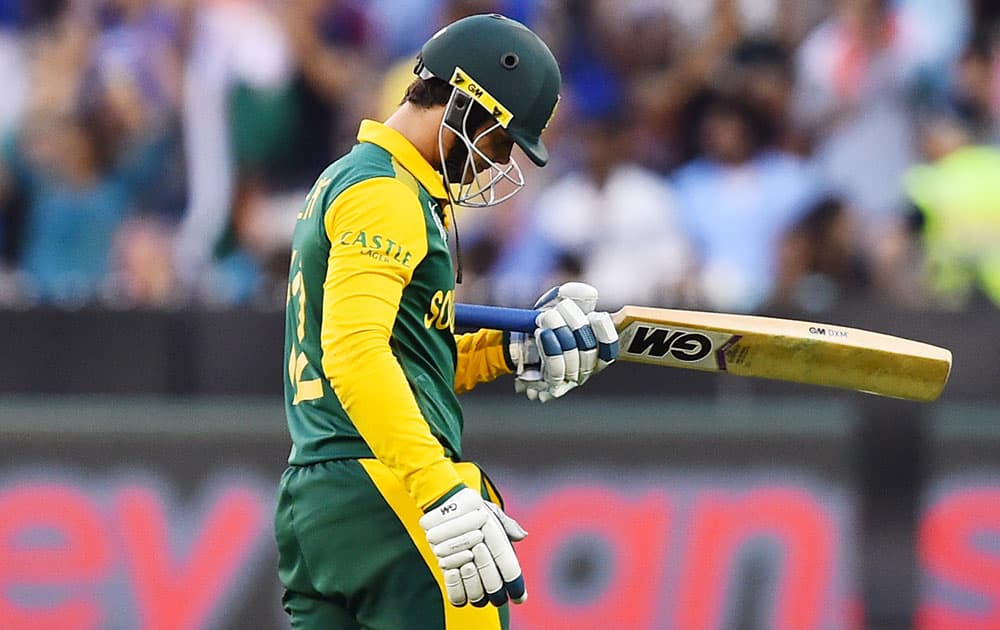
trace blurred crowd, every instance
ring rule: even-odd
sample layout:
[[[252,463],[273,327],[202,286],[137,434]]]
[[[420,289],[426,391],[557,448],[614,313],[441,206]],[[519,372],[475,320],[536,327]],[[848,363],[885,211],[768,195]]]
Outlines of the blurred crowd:
[[[189,305],[283,307],[291,231],[305,195],[319,172],[352,144],[360,118],[384,119],[401,100],[419,45],[442,25],[467,14],[498,11],[529,24],[551,45],[564,72],[564,95],[546,139],[553,157],[545,170],[523,160],[527,189],[500,208],[457,212],[464,277],[459,299],[524,306],[551,284],[573,277],[598,285],[607,307],[628,303],[754,312],[776,309],[821,311],[847,299],[915,308],[964,308],[976,302],[1000,303],[1000,10],[987,0],[198,0],[0,0],[0,307],[178,308]]]

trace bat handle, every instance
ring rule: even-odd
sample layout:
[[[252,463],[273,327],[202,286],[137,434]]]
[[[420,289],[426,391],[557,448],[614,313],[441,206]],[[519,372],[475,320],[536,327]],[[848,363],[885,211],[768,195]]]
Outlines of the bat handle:
[[[482,328],[511,331],[532,332],[536,329],[536,318],[540,311],[534,310],[458,303],[455,307],[456,326],[475,329]]]

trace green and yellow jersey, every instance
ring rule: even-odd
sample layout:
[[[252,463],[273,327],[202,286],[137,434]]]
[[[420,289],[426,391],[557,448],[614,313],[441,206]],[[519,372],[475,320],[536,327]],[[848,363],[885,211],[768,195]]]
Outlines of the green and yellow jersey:
[[[452,462],[461,459],[462,412],[455,395],[510,371],[501,332],[484,330],[465,335],[454,336],[454,273],[447,241],[448,214],[442,177],[400,133],[380,123],[363,121],[354,150],[325,169],[307,197],[294,232],[289,279],[285,342],[287,365],[285,385],[286,416],[293,443],[289,464],[306,465],[331,459],[376,457],[390,468],[423,510],[462,482]]]

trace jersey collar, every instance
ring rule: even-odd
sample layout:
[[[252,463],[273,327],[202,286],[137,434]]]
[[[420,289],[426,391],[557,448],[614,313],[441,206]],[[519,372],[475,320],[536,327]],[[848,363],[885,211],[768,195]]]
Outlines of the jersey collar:
[[[367,142],[375,144],[392,154],[401,165],[415,177],[431,196],[437,199],[446,199],[447,195],[443,182],[441,174],[432,167],[412,144],[399,132],[381,123],[371,120],[363,120],[356,139],[360,142]]]

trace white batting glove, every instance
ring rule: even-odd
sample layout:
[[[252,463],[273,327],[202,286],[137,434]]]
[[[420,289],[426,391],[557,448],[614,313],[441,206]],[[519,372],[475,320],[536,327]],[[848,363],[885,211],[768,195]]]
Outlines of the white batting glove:
[[[505,514],[500,508],[469,488],[463,488],[441,505],[428,511],[419,521],[444,573],[444,582],[449,601],[457,607],[469,603],[480,608],[490,603],[499,607],[509,600],[519,604],[528,598],[520,566],[511,543],[522,540],[527,534],[516,521]]]
[[[534,307],[543,311],[539,316],[534,334],[512,333],[509,351],[516,368],[515,392],[526,394],[529,399],[544,402],[564,395],[612,363],[618,355],[618,335],[609,314],[605,312],[594,312],[598,298],[598,289],[584,283],[570,282],[551,289],[538,299]]]

